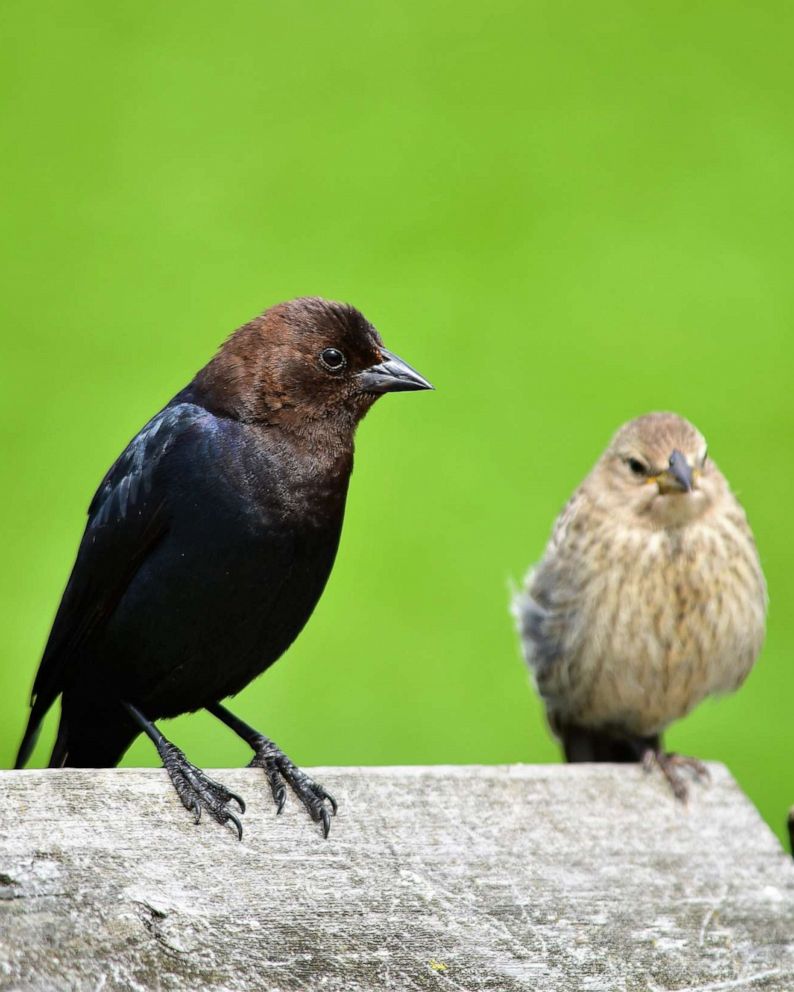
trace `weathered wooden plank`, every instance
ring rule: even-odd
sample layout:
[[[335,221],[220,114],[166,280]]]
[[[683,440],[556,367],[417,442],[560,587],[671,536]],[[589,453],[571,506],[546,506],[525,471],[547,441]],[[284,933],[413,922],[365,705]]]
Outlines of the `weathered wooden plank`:
[[[292,800],[277,819],[262,774],[254,769],[212,773],[247,799],[244,842],[208,819],[197,827],[176,801],[161,770],[0,772],[0,988],[18,990],[330,990],[532,990],[536,992],[707,992],[794,989],[794,867],[769,830],[722,766],[712,766],[712,785],[694,789],[687,809],[673,800],[662,780],[635,767],[606,765],[319,769],[314,773],[341,801],[328,842]]]

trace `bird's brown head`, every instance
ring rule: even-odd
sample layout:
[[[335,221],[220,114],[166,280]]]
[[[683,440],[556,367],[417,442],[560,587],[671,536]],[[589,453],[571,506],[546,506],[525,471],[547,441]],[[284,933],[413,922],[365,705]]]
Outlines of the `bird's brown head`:
[[[353,306],[308,296],[276,305],[232,334],[212,361],[200,371],[193,382],[210,407],[244,421],[299,426],[330,419],[343,428],[355,426],[379,396],[387,392],[432,389],[430,383],[401,359],[387,350],[375,328]]]
[[[675,527],[691,522],[703,514],[720,498],[727,488],[724,478],[708,455],[706,442],[702,434],[687,420],[673,413],[651,413],[626,423],[618,431],[592,473],[592,480],[597,496],[611,511],[653,527]]]

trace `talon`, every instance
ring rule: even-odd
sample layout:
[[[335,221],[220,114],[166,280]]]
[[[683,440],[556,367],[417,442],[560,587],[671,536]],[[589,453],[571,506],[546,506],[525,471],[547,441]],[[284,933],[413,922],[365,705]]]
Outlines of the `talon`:
[[[252,734],[245,738],[255,751],[248,767],[259,767],[265,772],[276,807],[277,815],[281,814],[286,804],[287,786],[290,787],[314,821],[322,824],[324,837],[328,837],[330,829],[330,817],[338,813],[338,805],[336,799],[298,767],[270,740],[261,735]]]
[[[655,767],[659,768],[667,781],[676,799],[684,804],[688,803],[689,795],[689,789],[682,776],[682,771],[689,772],[696,781],[708,781],[710,777],[708,770],[702,762],[692,758],[649,748],[642,754],[642,765],[646,772],[652,771]]]
[[[703,782],[710,781],[710,774],[708,768],[700,760],[675,754],[670,756],[671,764],[683,769],[689,772],[695,780]]]
[[[243,828],[241,823],[237,816],[231,812],[227,811],[227,819],[231,821],[236,828],[238,835],[238,840],[242,841],[243,832]]]
[[[225,790],[228,792],[229,798],[237,803],[241,813],[244,814],[246,811],[246,805],[244,800],[238,795],[228,790]]]
[[[192,808],[194,815],[194,822],[197,826],[200,822],[202,813],[202,808],[199,801],[195,800]]]

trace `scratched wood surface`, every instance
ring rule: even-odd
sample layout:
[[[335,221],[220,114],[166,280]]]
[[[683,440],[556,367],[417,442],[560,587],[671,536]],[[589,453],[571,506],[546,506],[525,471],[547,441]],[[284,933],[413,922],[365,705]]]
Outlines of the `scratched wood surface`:
[[[4,990],[143,990],[305,990],[475,990],[551,992],[717,992],[721,990],[794,990],[794,867],[723,766],[714,765],[711,786],[696,788],[687,809],[674,802],[661,780],[636,768],[604,765],[316,769],[314,775],[338,796],[341,808],[326,842],[291,797],[282,816],[276,817],[260,771],[218,771],[213,774],[248,800],[243,841],[206,818],[198,827],[178,804],[162,771],[137,769],[0,772],[0,987]]]

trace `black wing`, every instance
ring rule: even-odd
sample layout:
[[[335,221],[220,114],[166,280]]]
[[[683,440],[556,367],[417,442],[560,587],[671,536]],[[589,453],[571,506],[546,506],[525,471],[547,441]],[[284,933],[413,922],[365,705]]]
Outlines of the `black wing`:
[[[189,403],[178,403],[165,408],[136,435],[105,476],[89,507],[87,525],[34,682],[30,719],[17,756],[16,767],[23,767],[34,746],[42,719],[62,690],[71,661],[94,632],[107,621],[138,570],[167,532],[170,523],[166,488],[159,479],[158,470],[169,450],[183,442],[187,431],[211,428],[214,419],[206,410]]]

